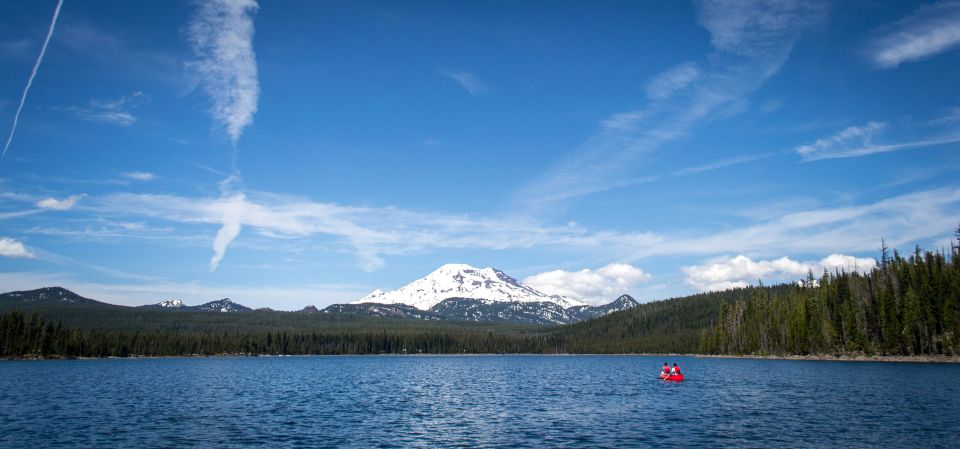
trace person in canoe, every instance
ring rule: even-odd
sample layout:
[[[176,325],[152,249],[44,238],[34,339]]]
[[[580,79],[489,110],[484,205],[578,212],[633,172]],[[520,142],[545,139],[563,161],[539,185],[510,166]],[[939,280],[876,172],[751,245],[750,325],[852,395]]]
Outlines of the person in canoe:
[[[677,376],[682,376],[682,374],[680,371],[679,366],[675,363],[674,363],[672,368],[669,373],[672,376],[676,375]]]
[[[684,375],[680,371],[679,367],[675,362],[672,368],[665,363],[659,377],[664,380],[673,381],[680,381],[684,380]]]

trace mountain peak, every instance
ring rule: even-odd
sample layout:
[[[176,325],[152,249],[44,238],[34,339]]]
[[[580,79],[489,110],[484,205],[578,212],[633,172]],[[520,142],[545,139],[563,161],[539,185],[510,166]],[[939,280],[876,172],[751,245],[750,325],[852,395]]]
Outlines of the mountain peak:
[[[391,291],[376,290],[370,294],[354,303],[406,304],[422,310],[427,310],[446,299],[453,298],[482,299],[499,302],[549,302],[565,307],[581,305],[580,302],[559,296],[551,296],[525,285],[495,268],[477,268],[467,264],[444,264],[426,276],[399,289]]]
[[[471,270],[475,271],[480,269],[467,264],[457,263],[450,263],[442,265],[433,272],[435,273],[440,272],[467,271]]]
[[[197,306],[198,309],[204,311],[230,312],[249,311],[253,309],[234,302],[229,298],[224,298],[219,300],[213,301]]]
[[[166,300],[158,303],[159,306],[165,308],[180,308],[185,307],[181,299],[172,299],[170,300]]]

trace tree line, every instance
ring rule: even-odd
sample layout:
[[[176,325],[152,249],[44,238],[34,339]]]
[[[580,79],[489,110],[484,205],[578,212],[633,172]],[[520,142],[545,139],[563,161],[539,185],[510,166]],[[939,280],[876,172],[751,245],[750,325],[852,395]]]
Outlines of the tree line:
[[[569,325],[550,327],[503,323],[441,322],[357,316],[331,316],[290,312],[254,312],[239,314],[173,313],[166,311],[128,310],[113,306],[33,306],[29,303],[9,303],[6,314],[0,310],[0,357],[82,357],[175,356],[230,354],[341,354],[574,353],[837,354],[857,353],[901,355],[960,354],[960,236],[948,251],[924,252],[918,247],[907,257],[882,245],[877,266],[867,273],[837,271],[808,276],[799,284],[760,285],[644,303],[635,308]]]
[[[894,250],[892,257],[885,243],[881,243],[881,257],[876,267],[866,274],[844,271],[824,272],[818,279],[810,272],[806,280],[791,288],[774,290],[760,286],[747,289],[747,297],[721,306],[714,325],[701,331],[700,352],[715,354],[844,354],[855,353],[901,355],[960,355],[960,263],[960,228],[957,228],[957,244],[952,243],[949,251],[922,251],[919,246],[906,258]]]
[[[560,348],[557,337],[544,334],[508,334],[471,330],[429,329],[338,330],[303,332],[282,331],[247,333],[222,333],[155,331],[105,331],[79,328],[67,329],[59,323],[46,322],[39,313],[25,314],[19,310],[0,315],[0,357],[33,357],[37,358],[64,357],[188,356],[193,355],[243,354],[258,355],[309,355],[370,354],[409,354],[422,353],[445,354],[468,353],[541,353]]]

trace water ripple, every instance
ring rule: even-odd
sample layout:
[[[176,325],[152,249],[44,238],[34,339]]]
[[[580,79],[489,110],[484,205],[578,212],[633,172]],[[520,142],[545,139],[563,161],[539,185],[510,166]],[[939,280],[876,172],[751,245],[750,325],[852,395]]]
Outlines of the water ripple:
[[[5,447],[364,447],[647,447],[657,445],[689,447],[956,447],[960,430],[960,365],[947,365],[673,358],[684,367],[688,381],[670,384],[654,378],[663,358],[620,356],[426,356],[369,357],[223,358],[0,362],[0,446]]]

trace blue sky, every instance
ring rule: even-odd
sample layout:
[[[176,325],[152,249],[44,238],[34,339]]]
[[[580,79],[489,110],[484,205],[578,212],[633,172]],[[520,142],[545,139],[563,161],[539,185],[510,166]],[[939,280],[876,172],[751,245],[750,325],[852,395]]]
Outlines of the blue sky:
[[[0,291],[61,285],[89,297],[132,306],[178,297],[191,305],[228,296],[248,306],[290,309],[354,300],[377,288],[394,289],[448,262],[496,267],[545,291],[601,303],[627,292],[642,301],[754,283],[794,281],[813,269],[869,270],[883,239],[898,249],[947,247],[960,219],[960,2],[663,2],[283,2],[258,4],[248,0],[193,3],[153,2],[64,2],[38,64],[57,4],[54,0],[0,3],[0,132],[12,137],[0,166]]]

